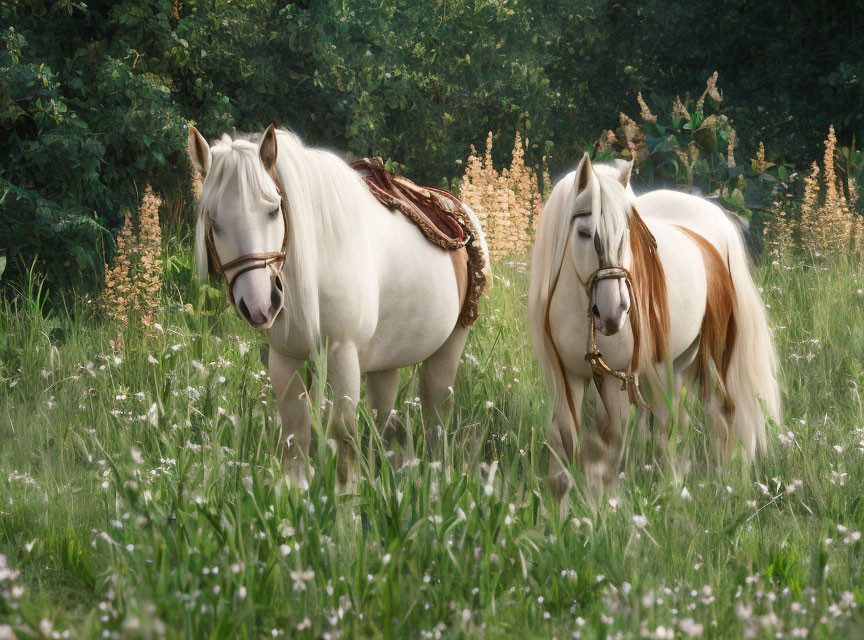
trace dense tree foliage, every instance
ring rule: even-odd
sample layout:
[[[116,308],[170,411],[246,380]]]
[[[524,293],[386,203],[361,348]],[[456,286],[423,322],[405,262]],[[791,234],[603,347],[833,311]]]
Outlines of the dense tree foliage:
[[[360,154],[389,156],[419,181],[435,184],[463,173],[459,161],[492,130],[509,141],[518,129],[526,136],[526,163],[536,165],[547,155],[554,173],[567,166],[604,129],[617,124],[619,110],[634,112],[636,91],[666,98],[702,89],[705,78],[718,69],[742,146],[751,151],[764,139],[770,153],[800,164],[814,156],[830,122],[835,124],[842,145],[862,130],[864,3],[769,3],[741,0],[705,4],[675,0],[652,4],[607,0],[430,0],[402,4],[375,0],[268,2],[260,0],[0,1],[0,253],[10,257],[6,278],[21,273],[35,257],[55,289],[96,283],[111,245],[107,231],[115,231],[147,182],[165,194],[184,190],[189,172],[184,150],[186,123],[193,122],[210,138],[232,129],[259,130],[272,121],[294,129],[312,141]]]

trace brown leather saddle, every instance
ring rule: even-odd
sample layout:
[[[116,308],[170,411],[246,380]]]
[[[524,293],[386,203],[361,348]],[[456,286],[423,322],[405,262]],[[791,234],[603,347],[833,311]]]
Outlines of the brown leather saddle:
[[[477,301],[485,288],[485,277],[483,273],[485,258],[479,242],[475,242],[476,231],[462,203],[451,193],[430,187],[422,187],[401,176],[395,176],[388,171],[380,157],[356,160],[350,166],[360,173],[373,195],[386,207],[399,210],[420,229],[428,240],[451,252],[461,304],[460,321],[463,327],[471,325],[477,319]]]

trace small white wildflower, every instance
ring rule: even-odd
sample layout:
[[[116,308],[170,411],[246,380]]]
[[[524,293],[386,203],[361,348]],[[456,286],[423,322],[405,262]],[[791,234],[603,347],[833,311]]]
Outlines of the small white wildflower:
[[[692,618],[686,618],[681,620],[679,624],[680,630],[689,637],[698,637],[703,635],[704,629],[703,625],[695,622]]]

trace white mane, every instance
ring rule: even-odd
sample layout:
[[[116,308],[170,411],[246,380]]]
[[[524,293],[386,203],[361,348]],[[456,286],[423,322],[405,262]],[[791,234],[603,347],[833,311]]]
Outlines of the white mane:
[[[630,166],[630,162],[622,159],[615,159],[607,164],[593,164],[592,167],[597,174],[617,180],[622,172]],[[625,188],[626,196],[631,200],[635,200],[636,196],[629,181]]]
[[[196,229],[195,254],[198,278],[206,281],[208,260],[205,243],[207,212],[211,203],[220,200],[232,174],[238,173],[242,202],[247,203],[256,193],[267,202],[275,203],[279,201],[279,195],[272,180],[268,177],[258,156],[258,145],[246,139],[233,140],[225,133],[217,144],[211,146],[211,166],[204,183],[198,209]]]
[[[284,309],[290,320],[290,325],[312,342],[318,339],[320,331],[318,284],[320,270],[340,264],[340,249],[346,239],[352,237],[352,230],[361,225],[360,211],[376,202],[356,172],[334,153],[326,150],[306,147],[296,135],[280,129],[277,133],[277,153],[276,170],[287,206],[289,237],[284,270],[286,285]],[[228,177],[235,171],[242,171],[241,184],[247,198],[256,194],[270,202],[278,202],[278,194],[259,157],[257,143],[247,139],[235,139],[225,134],[220,141],[211,147],[212,161],[202,194],[197,222],[195,252],[200,277],[207,277],[207,260],[205,238],[207,205],[220,196]]]
[[[577,184],[577,170],[569,173],[556,184],[544,208],[541,218],[532,257],[532,275],[529,293],[529,323],[538,358],[555,397],[559,398],[563,392],[562,384],[554,349],[547,334],[545,325],[552,294],[565,259],[565,252],[576,211]],[[627,222],[632,210],[632,201],[618,179],[618,169],[597,164],[592,170],[587,189],[591,189],[591,214],[605,253],[612,264],[623,266],[629,255],[629,236]]]

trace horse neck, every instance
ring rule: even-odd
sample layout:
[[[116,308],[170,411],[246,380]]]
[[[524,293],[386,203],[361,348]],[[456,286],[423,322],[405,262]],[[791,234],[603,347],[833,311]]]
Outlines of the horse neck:
[[[362,194],[352,194],[354,185],[347,183],[354,177],[349,173],[341,170],[335,157],[321,156],[322,152],[305,149],[297,142],[285,139],[285,144],[280,146],[276,167],[276,173],[288,211],[288,247],[283,271],[286,277],[285,306],[286,319],[291,332],[302,334],[311,345],[320,338],[321,290],[329,282],[337,281],[349,270],[358,268],[353,257],[366,243],[362,241],[362,220],[358,210],[363,204]]]
[[[346,166],[342,167],[339,160],[320,151],[303,148],[293,142],[289,153],[282,155],[277,163],[277,172],[283,188],[283,193],[288,200],[289,236],[289,248],[306,255],[308,261],[303,264],[308,268],[329,269],[334,267],[334,259],[344,254],[348,246],[357,242],[358,234],[363,232],[363,222],[359,210],[363,207],[365,193],[359,190],[351,170]]]
[[[634,336],[638,332],[646,357],[655,362],[664,360],[667,353],[670,324],[665,275],[657,248],[656,240],[634,207],[628,221],[631,255],[630,270],[635,310],[631,311],[631,324],[634,330]],[[634,369],[638,369],[642,348],[635,348],[633,356]]]

